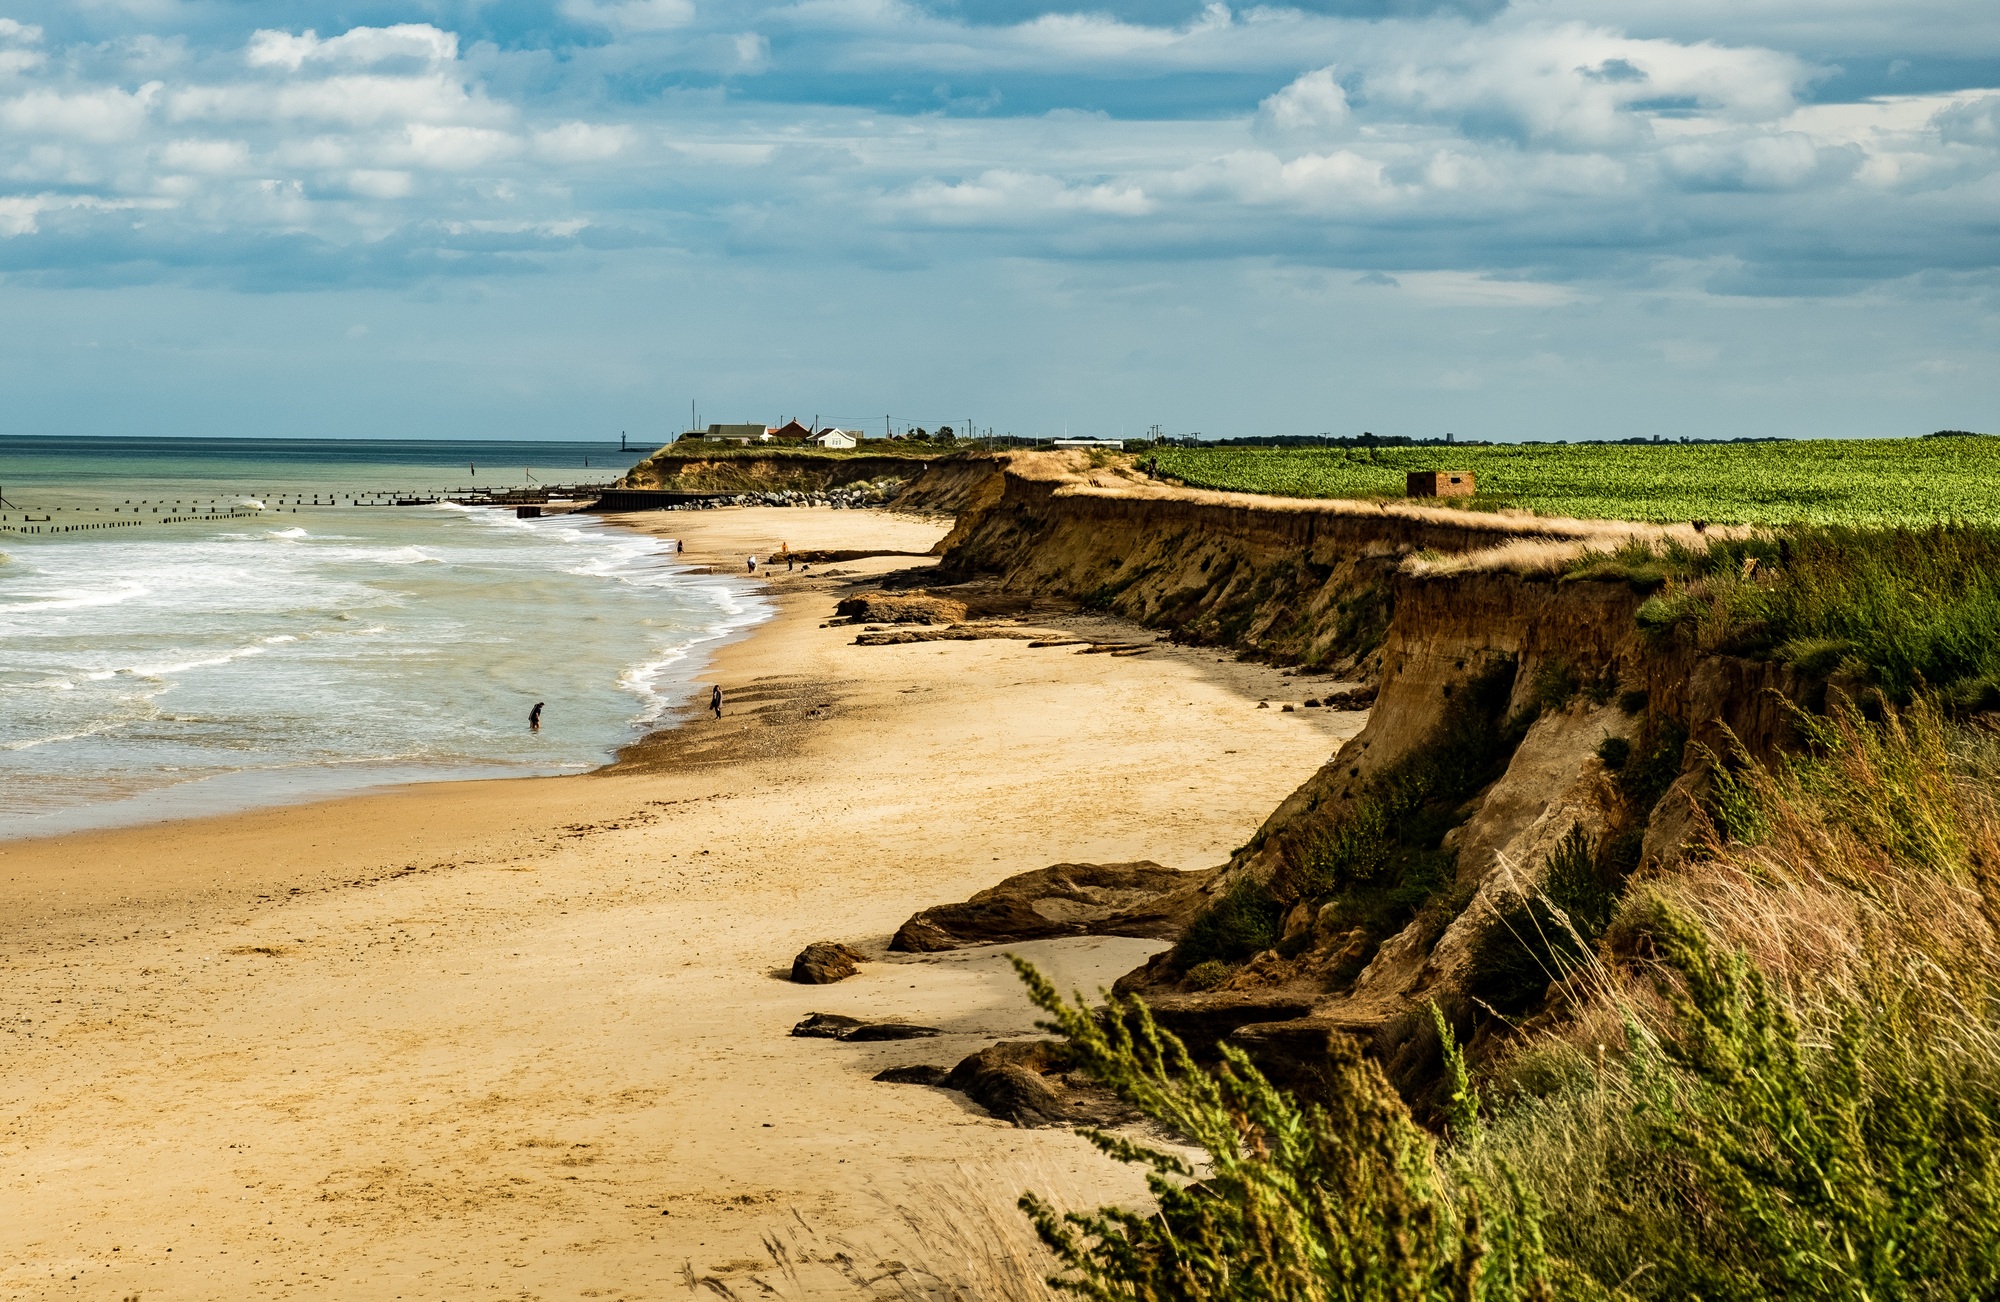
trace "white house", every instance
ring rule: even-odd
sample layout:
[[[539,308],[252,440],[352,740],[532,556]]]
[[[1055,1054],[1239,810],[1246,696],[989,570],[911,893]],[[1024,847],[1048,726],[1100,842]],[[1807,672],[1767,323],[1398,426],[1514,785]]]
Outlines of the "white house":
[[[810,441],[823,448],[842,449],[850,449],[857,446],[857,436],[853,433],[830,427],[819,431],[811,436]]]

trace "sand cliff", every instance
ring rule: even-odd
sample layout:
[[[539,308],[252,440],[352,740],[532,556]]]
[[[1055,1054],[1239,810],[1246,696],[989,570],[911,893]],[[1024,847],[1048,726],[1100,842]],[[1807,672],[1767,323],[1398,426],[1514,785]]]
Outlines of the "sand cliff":
[[[1369,682],[1377,692],[1366,727],[1280,803],[1253,837],[1191,891],[1211,910],[1249,882],[1254,904],[1279,916],[1268,948],[1192,975],[1178,950],[1160,953],[1120,983],[1151,998],[1166,1021],[1198,1040],[1230,1034],[1285,1073],[1311,1067],[1286,1057],[1333,1027],[1364,1038],[1411,1088],[1422,1088],[1427,1018],[1414,1015],[1436,1000],[1474,1030],[1477,945],[1500,907],[1533,887],[1565,838],[1580,831],[1609,876],[1670,869],[1680,853],[1709,754],[1769,754],[1788,740],[1788,702],[1807,698],[1810,687],[1771,665],[1646,637],[1634,616],[1646,595],[1618,577],[1591,579],[1565,573],[1574,557],[1636,537],[1697,539],[1689,529],[1557,520],[1398,503],[1307,502],[1183,490],[1078,457],[1008,457],[1000,481],[960,518],[943,548],[942,570],[1014,590],[1060,594],[1170,632],[1175,638]],[[1445,856],[1449,867],[1415,906],[1359,924],[1326,878],[1330,842],[1379,807],[1384,784],[1409,783],[1479,690],[1491,697],[1471,733],[1492,748],[1491,768],[1429,815],[1434,826],[1399,849]],[[1622,770],[1627,758],[1662,770],[1644,785]]]

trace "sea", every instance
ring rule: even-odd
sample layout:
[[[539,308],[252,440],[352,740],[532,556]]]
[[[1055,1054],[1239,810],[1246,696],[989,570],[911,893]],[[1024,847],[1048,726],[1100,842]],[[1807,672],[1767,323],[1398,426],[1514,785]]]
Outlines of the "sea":
[[[350,506],[355,493],[408,500],[465,488],[608,482],[651,450],[581,442],[0,437],[0,840],[228,811],[415,781],[575,773],[596,767],[670,716],[693,692],[708,650],[769,614],[742,579],[693,573],[666,542],[577,514],[518,520],[513,509],[449,504]],[[528,726],[535,703],[544,703],[539,729]]]

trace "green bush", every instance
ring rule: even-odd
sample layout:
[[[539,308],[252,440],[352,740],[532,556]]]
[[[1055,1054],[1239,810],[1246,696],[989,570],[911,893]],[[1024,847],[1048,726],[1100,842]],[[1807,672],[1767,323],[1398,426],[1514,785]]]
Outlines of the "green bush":
[[[1375,1066],[1344,1036],[1330,1038],[1327,1105],[1303,1105],[1270,1083],[1237,1048],[1223,1045],[1223,1064],[1212,1073],[1195,1066],[1180,1041],[1157,1026],[1142,1003],[1113,1001],[1110,1016],[1098,1017],[1081,999],[1068,1005],[1032,967],[1014,960],[1035,1002],[1053,1019],[1045,1027],[1067,1036],[1080,1064],[1155,1124],[1202,1149],[1209,1161],[1201,1175],[1182,1157],[1109,1132],[1085,1132],[1111,1158],[1145,1167],[1159,1211],[1149,1216],[1119,1208],[1063,1213],[1031,1193],[1020,1204],[1064,1268],[1051,1284],[1080,1297],[1145,1302],[1195,1302],[1202,1299],[1418,1302],[1485,1301],[1553,1297],[1533,1202],[1505,1181],[1491,1191],[1451,1182],[1440,1169],[1434,1145]],[[1469,1094],[1458,1099],[1457,1118],[1476,1115]]]
[[[1902,705],[1927,688],[1956,708],[1987,709],[2000,705],[2000,530],[1988,525],[1942,524],[1923,528],[1864,528],[1795,525],[1764,535],[1712,542],[1706,549],[1669,548],[1659,559],[1674,586],[1644,603],[1636,613],[1640,626],[1656,638],[1685,633],[1710,650],[1778,659],[1816,676],[1842,672],[1880,689],[1889,701]]]
[[[1284,911],[1265,885],[1243,876],[1189,925],[1176,950],[1177,965],[1187,972],[1210,962],[1237,963],[1277,944]]]
[[[1570,662],[1560,657],[1551,657],[1541,662],[1534,675],[1533,688],[1537,704],[1545,711],[1558,710],[1566,707],[1582,688],[1582,683]]]
[[[1572,828],[1546,862],[1540,888],[1511,897],[1484,928],[1474,944],[1468,992],[1502,1013],[1515,1014],[1533,1005],[1552,982],[1587,965],[1596,942],[1611,919],[1623,880],[1609,880],[1597,867],[1590,842],[1579,826]]]
[[[1808,1034],[1741,953],[1719,953],[1699,926],[1670,914],[1660,940],[1683,985],[1673,996],[1677,1034],[1664,1042],[1666,1066],[1652,1092],[1665,1104],[1644,1118],[1650,1143],[1681,1162],[1712,1226],[1726,1226],[1671,1263],[1691,1295],[1717,1299],[1814,1298],[1991,1297],[2000,1281],[2000,1109],[1987,1081],[1968,1092],[1943,1063],[1910,1043],[1898,1010],[1845,1009],[1828,1044]]]
[[[1185,984],[1196,991],[1209,990],[1221,984],[1236,970],[1236,965],[1219,960],[1210,959],[1201,962],[1189,969],[1184,978]]]
[[[1330,906],[1325,925],[1338,930],[1362,929],[1376,942],[1402,928],[1453,885],[1456,856],[1440,847],[1444,835],[1462,820],[1466,800],[1502,772],[1533,716],[1506,718],[1516,665],[1510,660],[1500,660],[1457,687],[1434,734],[1408,756],[1373,776],[1311,845],[1302,863],[1279,882],[1279,896]]]
[[[1618,784],[1628,804],[1643,821],[1681,772],[1688,735],[1686,727],[1673,719],[1660,719],[1654,725],[1650,742],[1634,761],[1630,757],[1618,772]]]
[[[1442,1137],[1420,1130],[1375,1065],[1338,1034],[1328,1043],[1326,1107],[1309,1106],[1271,1086],[1237,1050],[1205,1072],[1134,1003],[1097,1018],[1023,969],[1036,1001],[1077,1048],[1077,1061],[1163,1130],[1202,1150],[1198,1163],[1116,1136],[1092,1136],[1109,1155],[1148,1166],[1159,1212],[1061,1212],[1030,1196],[1022,1204],[1064,1267],[1056,1286],[1095,1299],[1353,1300],[1555,1298],[1745,1302],[1782,1298],[1931,1302],[2000,1297],[2000,783],[2000,744],[1922,702],[1874,721],[1843,705],[1808,728],[1809,751],[1772,765],[1739,758],[1732,778],[1764,829],[1756,847],[1705,840],[1708,855],[1616,902],[1615,844],[1594,865],[1581,837],[1568,838],[1548,864],[1543,893],[1586,935],[1615,909],[1633,958],[1621,968],[1580,947],[1574,1027],[1537,1036],[1498,1074],[1476,1073],[1435,1006],[1429,1010],[1442,1052]]]

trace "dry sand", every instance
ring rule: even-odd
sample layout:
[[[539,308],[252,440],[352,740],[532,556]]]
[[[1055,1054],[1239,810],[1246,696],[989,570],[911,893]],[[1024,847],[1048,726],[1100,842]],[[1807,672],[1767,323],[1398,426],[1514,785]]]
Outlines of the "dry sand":
[[[995,1223],[1012,1227],[1011,1197],[1027,1183],[1073,1202],[1136,1198],[1139,1183],[1068,1132],[1015,1130],[945,1091],[870,1081],[886,1065],[952,1062],[992,1039],[1029,1032],[1034,1015],[994,951],[876,962],[837,987],[801,987],[781,978],[793,954],[813,939],[845,940],[877,954],[909,913],[1050,862],[1149,859],[1188,869],[1218,863],[1361,722],[1361,716],[1255,708],[1305,694],[1272,671],[1170,646],[1127,659],[999,640],[856,648],[853,628],[822,628],[842,580],[928,561],[884,558],[761,575],[777,616],[717,654],[706,675],[730,693],[725,719],[694,718],[600,776],[426,785],[296,807],[0,845],[5,924],[0,991],[0,1296],[16,1298],[648,1298],[685,1295],[685,1270],[743,1282],[763,1259],[759,1234],[788,1223],[907,1257],[889,1208],[901,1204],[960,1225],[986,1214],[938,1213],[941,1196],[992,1204]],[[949,522],[864,512],[753,509],[627,517],[727,569],[775,546],[928,550]],[[1151,952],[1152,942],[1102,938],[1017,946],[1069,986],[1096,990]],[[944,1038],[864,1046],[788,1037],[789,1026],[815,1009],[942,1026]]]

